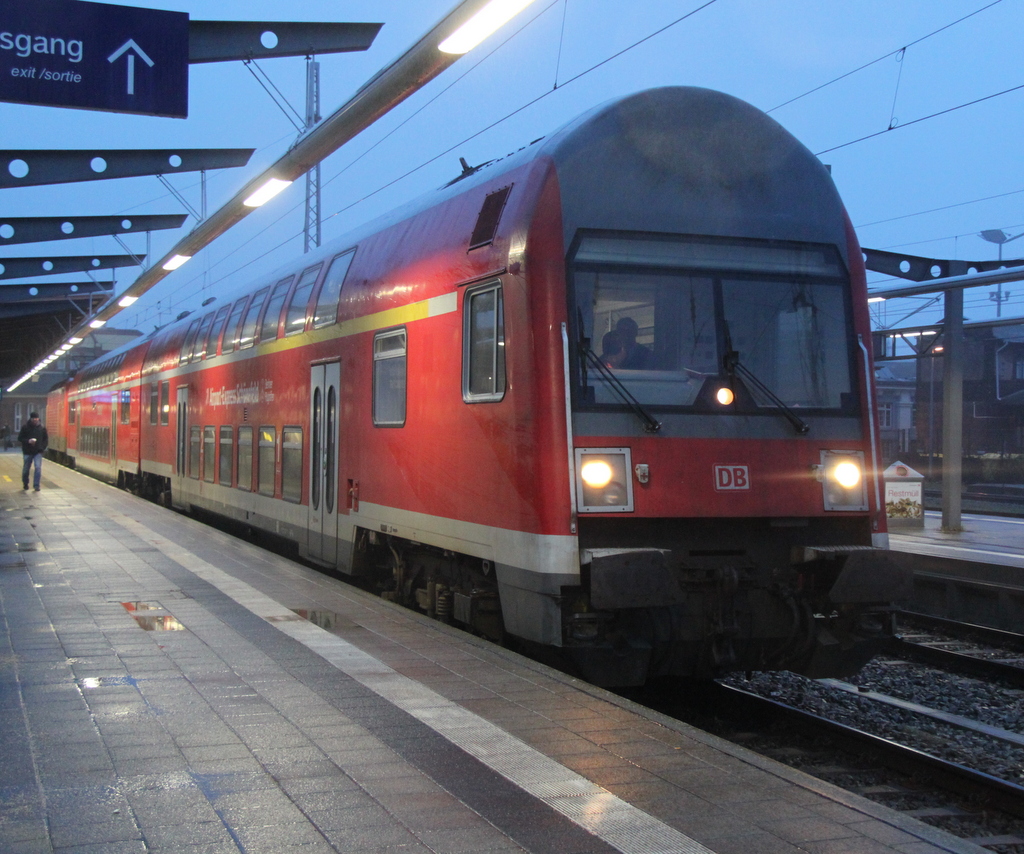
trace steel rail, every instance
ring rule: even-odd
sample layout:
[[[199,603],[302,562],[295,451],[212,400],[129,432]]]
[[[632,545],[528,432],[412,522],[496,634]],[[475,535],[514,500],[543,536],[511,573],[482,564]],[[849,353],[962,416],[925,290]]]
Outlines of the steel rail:
[[[989,659],[900,638],[894,638],[889,644],[888,653],[899,658],[939,669],[986,680],[1000,680],[1016,688],[1024,689],[1024,667],[997,660]]]
[[[1024,634],[1010,631],[911,611],[904,610],[897,613],[897,618],[909,620],[922,626],[943,630],[958,638],[974,638],[1019,652],[1024,652]]]
[[[957,794],[982,795],[988,804],[1008,814],[1024,818],[1024,787],[998,777],[932,755],[919,750],[738,688],[719,684],[719,701],[742,711],[747,720],[763,720],[771,718],[790,723],[801,732],[815,731],[826,736],[836,744],[860,755],[866,751],[888,768],[916,776],[924,774],[938,787]]]

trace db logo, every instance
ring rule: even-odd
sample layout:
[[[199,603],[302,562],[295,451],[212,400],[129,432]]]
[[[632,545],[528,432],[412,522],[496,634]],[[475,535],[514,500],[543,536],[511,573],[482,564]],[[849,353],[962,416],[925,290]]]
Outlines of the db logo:
[[[750,486],[748,467],[743,466],[714,465],[715,491],[749,490]]]

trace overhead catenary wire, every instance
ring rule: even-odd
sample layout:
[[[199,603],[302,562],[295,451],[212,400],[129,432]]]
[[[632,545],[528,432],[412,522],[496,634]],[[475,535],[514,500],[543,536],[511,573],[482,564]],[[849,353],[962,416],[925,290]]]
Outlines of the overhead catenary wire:
[[[1024,193],[1024,188],[1016,190],[947,205],[907,214],[855,225],[855,229],[859,230],[877,225],[890,223],[901,220],[943,211],[955,208],[1003,198],[1014,195]]]
[[[1003,0],[992,0],[994,1],[966,15],[879,57],[861,65],[780,104],[767,110],[766,113],[771,113],[817,92],[889,58],[906,51],[910,47],[921,43],[999,4]]]
[[[881,130],[814,153],[816,157],[844,148],[908,127],[972,106],[1024,89],[1024,83],[989,95],[920,117],[916,119]]]

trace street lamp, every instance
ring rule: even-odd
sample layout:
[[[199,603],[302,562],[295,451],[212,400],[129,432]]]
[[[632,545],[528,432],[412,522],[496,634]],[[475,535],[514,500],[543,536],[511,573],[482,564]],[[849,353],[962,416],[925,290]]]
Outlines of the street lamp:
[[[1000,229],[994,229],[992,230],[984,230],[978,235],[983,239],[987,241],[998,245],[998,260],[1002,262],[1003,245],[1024,236],[1024,232],[1012,237]],[[989,297],[997,303],[997,317],[1001,317],[1001,306],[1004,299],[1009,299],[1010,291],[1003,295],[1001,283],[998,283],[996,292],[990,292]]]

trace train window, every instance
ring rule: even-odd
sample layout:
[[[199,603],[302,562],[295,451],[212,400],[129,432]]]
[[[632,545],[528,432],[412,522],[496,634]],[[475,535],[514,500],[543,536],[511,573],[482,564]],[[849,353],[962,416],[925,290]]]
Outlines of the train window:
[[[242,324],[237,346],[240,349],[250,347],[255,343],[255,334],[261,309],[269,292],[269,287],[264,287],[256,292],[247,310]]]
[[[232,308],[222,338],[221,349],[221,353],[226,354],[231,352],[237,348],[241,332],[240,327],[240,322],[248,297],[243,297],[237,301]]]
[[[704,238],[585,235],[578,244],[572,272],[578,340],[583,344],[577,365],[583,404],[624,406],[627,394],[642,405],[673,407],[690,406],[718,413],[778,412],[778,399],[787,407],[839,409],[851,404],[852,370],[846,288],[848,280],[835,247],[774,241]],[[735,405],[716,405],[713,392],[725,381],[738,388]]]
[[[75,424],[77,416],[77,401],[69,401],[68,408],[68,424]]]
[[[189,433],[189,447],[188,476],[197,480],[200,475],[200,454],[202,434],[200,426],[191,426]]]
[[[159,383],[149,383],[149,424],[157,425],[160,407],[159,402]]]
[[[406,418],[407,346],[406,330],[402,329],[381,333],[375,336],[373,344],[373,422],[375,426],[403,426]]]
[[[207,342],[214,318],[214,314],[211,312],[202,318],[197,333],[190,357],[190,362],[198,361],[204,358],[206,352]]]
[[[324,443],[325,458],[324,495],[324,503],[328,514],[333,513],[335,504],[335,474],[337,467],[336,457],[337,435],[337,416],[338,404],[335,386],[330,385],[328,389],[325,412],[326,417]]]
[[[311,419],[312,440],[311,456],[314,473],[318,467],[321,454],[322,391],[319,387],[314,389],[313,395]],[[320,504],[320,485],[321,479],[315,472],[310,479],[311,490],[310,497],[310,505],[313,510],[319,510]]]
[[[224,328],[224,322],[227,318],[227,312],[231,311],[231,306],[227,305],[223,305],[214,317],[208,333],[203,337],[202,348],[199,358],[213,358],[217,353],[217,341],[220,340],[220,334]],[[200,347],[199,342],[195,346]]]
[[[335,323],[337,319],[338,307],[344,281],[354,255],[355,250],[351,250],[334,258],[330,266],[322,284],[314,313],[313,326],[317,328]]]
[[[192,349],[199,329],[200,320],[196,319],[189,326],[180,352],[179,361],[179,365],[187,364],[190,358]]]
[[[267,303],[263,318],[259,336],[260,342],[273,340],[277,338],[282,311],[286,297],[292,281],[294,277],[288,277],[275,285],[271,296]]]
[[[493,284],[467,293],[464,303],[463,372],[463,397],[468,402],[493,401],[502,399],[505,391],[505,350],[502,293],[500,285]]]
[[[119,408],[120,424],[125,425],[130,424],[130,408],[131,394],[130,390],[125,389],[120,391],[120,404]]]
[[[845,289],[836,283],[758,282],[755,288],[749,280],[723,280],[722,286],[726,321],[742,367],[752,373],[789,407],[840,409],[852,390]],[[767,408],[775,406],[770,396],[751,386],[751,392],[758,407]]]
[[[261,426],[259,430],[257,487],[260,494],[273,496],[275,489],[275,476],[277,443],[276,438],[276,428],[271,426]]]
[[[303,435],[301,427],[284,427],[282,434],[282,498],[289,501],[300,502],[302,497],[302,455]]]
[[[160,425],[166,427],[169,423],[170,406],[169,401],[169,381],[165,381],[161,383],[160,394]]]
[[[231,426],[221,426],[219,429],[219,437],[220,451],[218,473],[218,483],[225,485],[230,486],[232,481],[232,464],[234,455],[233,450],[233,430]]]
[[[285,321],[285,336],[301,333],[304,330],[307,316],[307,309],[311,294],[322,265],[317,265],[304,271],[290,300]]]
[[[251,492],[252,486],[253,437],[253,436],[253,427],[246,426],[238,428],[237,469],[237,488]]]
[[[215,428],[212,426],[207,426],[203,428],[203,480],[213,483],[215,470],[216,438]]]

